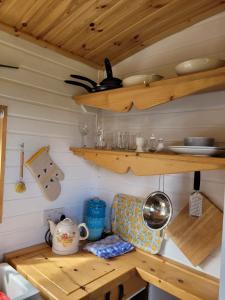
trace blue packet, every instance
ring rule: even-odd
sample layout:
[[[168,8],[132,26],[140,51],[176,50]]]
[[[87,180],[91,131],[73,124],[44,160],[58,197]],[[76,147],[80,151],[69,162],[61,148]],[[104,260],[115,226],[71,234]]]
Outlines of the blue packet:
[[[84,250],[86,250],[94,254],[99,257],[107,259],[108,258],[119,256],[130,251],[134,249],[134,246],[128,242],[127,242],[123,240],[117,235],[112,235],[96,242],[88,243],[84,248]]]

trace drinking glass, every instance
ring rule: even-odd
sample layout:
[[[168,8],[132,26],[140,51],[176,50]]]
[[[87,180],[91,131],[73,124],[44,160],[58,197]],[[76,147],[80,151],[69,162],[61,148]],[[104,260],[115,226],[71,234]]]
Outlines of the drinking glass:
[[[131,150],[136,150],[136,134],[130,133],[129,132],[128,143],[128,149]]]
[[[110,150],[114,148],[113,139],[113,134],[114,133],[110,132],[106,134],[105,137],[105,145],[106,149]]]
[[[96,139],[96,148],[102,149],[105,148],[105,144],[104,135],[103,129],[100,127],[97,128]]]
[[[87,136],[89,132],[88,125],[86,124],[81,124],[79,125],[79,129],[81,136],[81,147],[87,147]]]

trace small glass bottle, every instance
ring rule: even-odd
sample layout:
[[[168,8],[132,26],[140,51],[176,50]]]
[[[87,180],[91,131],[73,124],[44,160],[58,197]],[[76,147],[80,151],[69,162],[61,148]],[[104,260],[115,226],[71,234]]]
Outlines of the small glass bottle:
[[[163,138],[159,138],[158,141],[158,143],[156,149],[157,152],[162,152],[164,149],[164,142]]]
[[[149,140],[149,151],[151,152],[155,152],[156,151],[157,143],[156,139],[154,135],[155,134],[152,134]]]

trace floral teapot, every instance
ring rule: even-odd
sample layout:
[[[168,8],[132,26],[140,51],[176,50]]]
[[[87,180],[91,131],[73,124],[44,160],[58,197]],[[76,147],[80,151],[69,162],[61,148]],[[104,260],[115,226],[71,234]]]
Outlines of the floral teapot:
[[[78,252],[79,248],[79,242],[80,240],[84,240],[88,238],[89,232],[87,227],[85,223],[84,223],[78,225],[74,223],[71,219],[67,218],[64,219],[64,220],[60,222],[56,225],[53,221],[49,220],[50,229],[52,236],[52,251],[57,254],[62,255],[67,255],[72,254]],[[86,233],[87,234],[83,237],[80,236],[80,228],[84,227]]]

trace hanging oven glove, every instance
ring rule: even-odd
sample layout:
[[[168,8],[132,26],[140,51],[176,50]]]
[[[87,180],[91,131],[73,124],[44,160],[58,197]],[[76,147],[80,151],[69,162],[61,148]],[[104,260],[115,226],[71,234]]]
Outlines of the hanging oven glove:
[[[61,189],[61,185],[59,181],[63,180],[64,178],[64,174],[59,168],[53,161],[49,155],[49,147],[43,147],[33,155],[32,154],[31,158],[26,161],[26,165],[31,172],[35,178],[41,189],[44,195],[47,199],[51,201],[56,200],[59,195],[60,195]]]

